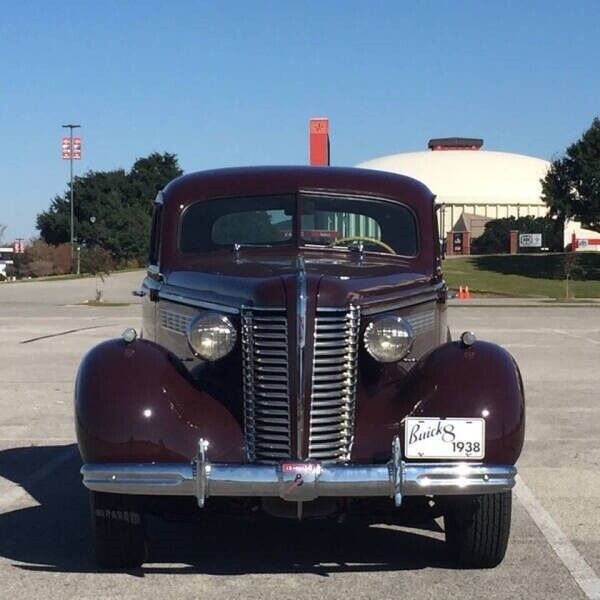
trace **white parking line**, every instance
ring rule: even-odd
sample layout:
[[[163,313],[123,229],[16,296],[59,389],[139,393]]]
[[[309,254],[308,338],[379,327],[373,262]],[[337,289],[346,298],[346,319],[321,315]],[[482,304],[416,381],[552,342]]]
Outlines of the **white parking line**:
[[[554,551],[558,557],[568,570],[586,596],[591,600],[600,600],[600,579],[570,541],[557,523],[543,507],[520,476],[517,476],[515,491],[517,497]]]
[[[568,331],[563,329],[555,329],[554,332],[563,335],[576,339],[580,339],[589,343],[596,345],[600,345],[600,341],[592,338],[586,335],[579,335],[572,331]],[[588,330],[588,334],[589,333],[597,332],[597,330]]]
[[[65,462],[74,456],[75,452],[74,448],[71,446],[64,449],[28,477],[26,481],[23,485],[30,485],[47,477],[56,469]],[[3,493],[0,499],[0,514],[8,512],[13,505],[29,495],[27,490],[19,484],[15,484]]]

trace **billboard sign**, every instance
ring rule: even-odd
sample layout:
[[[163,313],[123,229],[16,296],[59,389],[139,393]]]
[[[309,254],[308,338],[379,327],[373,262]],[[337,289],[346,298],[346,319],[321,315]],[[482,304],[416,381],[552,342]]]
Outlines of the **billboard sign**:
[[[530,248],[534,247],[537,248],[541,248],[542,244],[542,233],[523,233],[519,235],[519,247]]]
[[[61,158],[67,160],[71,159],[77,160],[81,159],[81,137],[73,137],[72,139],[73,143],[71,148],[71,140],[70,136],[63,136],[61,142]]]
[[[456,254],[462,254],[463,252],[463,237],[462,233],[454,233],[452,234],[453,246],[453,253]]]

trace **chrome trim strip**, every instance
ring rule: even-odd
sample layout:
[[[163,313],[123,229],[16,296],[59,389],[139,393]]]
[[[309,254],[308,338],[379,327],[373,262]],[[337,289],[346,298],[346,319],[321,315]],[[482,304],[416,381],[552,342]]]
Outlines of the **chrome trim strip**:
[[[240,314],[240,309],[233,307],[201,300],[194,299],[180,295],[162,291],[159,294],[159,299],[163,300],[167,300],[184,305],[218,311],[223,313],[236,315]]]
[[[304,412],[303,408],[304,392],[304,368],[306,344],[307,293],[307,288],[305,266],[304,258],[299,255],[297,264],[296,287],[296,362],[297,378],[296,401],[296,420],[297,426],[296,455],[298,459],[302,458],[304,443]]]

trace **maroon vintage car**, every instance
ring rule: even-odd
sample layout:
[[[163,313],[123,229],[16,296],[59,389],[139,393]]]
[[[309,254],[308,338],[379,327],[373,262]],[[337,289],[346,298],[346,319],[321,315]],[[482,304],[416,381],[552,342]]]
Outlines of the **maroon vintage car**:
[[[138,294],[144,296],[142,336],[129,328],[120,339],[104,342],[87,353],[78,372],[75,397],[77,437],[83,461],[83,481],[90,493],[97,560],[103,567],[131,567],[144,562],[144,515],[166,511],[188,516],[231,511],[297,519],[336,517],[400,523],[405,519],[444,517],[446,541],[459,565],[485,567],[497,565],[505,554],[510,528],[512,489],[524,436],[524,394],[518,367],[508,352],[465,331],[459,341],[450,341],[446,321],[447,290],[442,277],[434,196],[424,185],[407,177],[360,169],[301,167],[266,167],[216,170],[185,175],[169,183],[154,201],[149,272]]]

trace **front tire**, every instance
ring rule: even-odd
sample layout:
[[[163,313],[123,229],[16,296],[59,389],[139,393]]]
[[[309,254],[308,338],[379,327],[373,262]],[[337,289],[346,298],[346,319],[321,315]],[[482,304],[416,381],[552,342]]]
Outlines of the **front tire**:
[[[459,566],[467,568],[493,568],[502,562],[506,551],[510,532],[512,499],[512,491],[498,493],[456,497],[452,498],[444,516],[447,543],[452,556],[457,562]]]
[[[91,491],[90,496],[90,503],[95,554],[96,561],[101,569],[132,569],[141,566],[146,556],[144,516],[139,507],[139,503],[135,496],[102,493]]]

